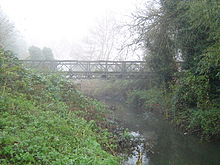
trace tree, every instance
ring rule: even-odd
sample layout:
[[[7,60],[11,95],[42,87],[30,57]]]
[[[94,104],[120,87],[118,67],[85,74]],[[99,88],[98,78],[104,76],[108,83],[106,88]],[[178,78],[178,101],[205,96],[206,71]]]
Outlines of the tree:
[[[165,84],[169,84],[173,79],[174,75],[178,68],[177,65],[178,60],[183,60],[182,69],[196,72],[198,64],[202,57],[203,52],[217,41],[219,37],[219,7],[216,0],[210,0],[212,1],[204,0],[201,1],[197,0],[186,1],[178,0],[159,0],[156,6],[151,7],[147,6],[143,9],[139,9],[133,16],[134,18],[134,22],[131,26],[135,34],[138,34],[134,41],[134,43],[142,45],[148,53],[146,59],[150,68],[159,78],[159,82],[163,81]]]
[[[89,53],[93,59],[100,60],[109,60],[111,57],[112,59],[113,54],[112,54],[116,45],[115,44],[116,37],[117,31],[118,30],[117,27],[116,21],[114,17],[108,15],[99,20],[94,28],[90,30],[90,32],[86,38],[84,39],[85,47],[85,53]]]
[[[173,80],[174,74],[177,70],[176,64],[177,48],[175,45],[176,29],[174,24],[175,20],[173,13],[170,13],[166,4],[162,1],[160,1],[159,4],[153,7],[146,6],[146,8],[138,11],[134,15],[133,13],[134,22],[131,26],[131,28],[137,36],[133,41],[133,43],[141,45],[148,53],[145,57],[148,63],[149,68],[157,75],[158,79],[158,84],[164,84],[160,82],[164,82],[166,86]],[[176,13],[175,9],[173,12]],[[172,5],[174,4],[170,4],[170,6]]]
[[[44,60],[44,58],[42,52],[40,48],[35,46],[31,46],[31,48],[30,46],[28,50],[30,55],[29,58],[31,60]]]
[[[6,50],[9,50],[14,52],[16,56],[21,57],[25,55],[26,53],[26,44],[25,42],[16,30],[14,26],[9,20],[0,7],[0,46]]]
[[[45,47],[42,49],[42,56],[43,56],[45,60],[54,60],[54,56],[52,50],[52,49]]]
[[[41,50],[40,48],[35,46],[30,46],[28,50],[29,50],[29,55],[31,55],[27,58],[30,60],[54,60],[54,55],[53,57],[52,49],[45,47]],[[33,65],[27,67],[31,67],[41,71],[55,71],[57,68],[57,64],[50,63],[50,65],[47,63],[41,63],[35,66]]]
[[[8,46],[9,48],[10,43],[9,43],[13,36],[14,32],[14,26],[9,22],[8,18],[4,15],[2,10],[0,8],[0,42],[1,46],[5,48],[6,50]]]
[[[220,133],[220,78],[220,57],[219,53],[220,49],[220,8],[218,0],[160,0],[155,8],[146,8],[134,14],[134,23],[132,26],[133,30],[138,34],[134,42],[142,45],[148,52],[145,59],[148,61],[150,69],[156,74],[156,77],[161,81],[157,81],[157,85],[162,85],[163,89],[165,86],[164,95],[169,96],[172,101],[170,106],[172,110],[170,114],[177,123],[181,125],[198,132],[209,138],[214,136],[219,137]],[[183,70],[179,77],[175,77],[175,72],[177,72],[176,63],[179,59],[183,59]],[[172,86],[170,85],[172,81]]]
[[[54,56],[51,48],[44,47],[42,50],[38,47],[34,46],[30,46],[28,50],[29,50],[29,56],[30,54],[29,59],[32,60],[54,60]]]
[[[108,14],[101,18],[97,20],[97,23],[93,26],[95,27],[91,28],[87,36],[83,38],[82,42],[78,44],[74,44],[72,48],[71,54],[76,55],[76,54],[82,58],[89,60],[113,60],[117,58],[120,53],[119,48],[120,50],[120,45],[119,41],[121,41],[121,32],[119,27],[119,23],[116,19],[112,13]]]

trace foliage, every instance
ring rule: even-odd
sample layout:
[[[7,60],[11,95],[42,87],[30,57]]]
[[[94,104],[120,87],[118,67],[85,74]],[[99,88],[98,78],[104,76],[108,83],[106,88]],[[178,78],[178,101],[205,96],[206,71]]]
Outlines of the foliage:
[[[137,12],[134,16],[135,23],[133,26],[138,33],[137,41],[145,47],[147,54],[146,59],[150,68],[155,74],[155,81],[157,85],[162,91],[165,104],[169,109],[166,114],[174,120],[179,126],[187,128],[190,127],[191,131],[200,133],[208,138],[219,137],[219,122],[215,119],[219,118],[220,104],[220,57],[219,53],[220,49],[220,9],[218,0],[192,0],[188,1],[176,0],[160,0],[155,8],[146,8]],[[144,101],[148,99],[143,91],[135,94]],[[183,62],[181,66],[178,65],[179,60]]]
[[[205,53],[202,54],[201,59],[198,64],[195,70],[195,74],[191,70],[186,72],[184,76],[180,80],[179,78],[179,83],[175,85],[173,96],[174,96],[174,111],[177,118],[174,120],[179,120],[184,112],[184,111],[188,113],[186,117],[182,118],[180,124],[184,122],[186,126],[190,126],[190,128],[201,132],[201,133],[206,139],[214,137],[219,138],[219,132],[220,124],[218,120],[219,116],[220,108],[220,83],[220,79],[219,75],[220,71],[220,63],[219,48],[218,44],[207,49]],[[198,110],[188,111],[188,109],[200,109]],[[187,117],[191,120],[188,121]]]
[[[209,109],[207,110],[193,110],[190,119],[190,123],[189,128],[193,130],[202,130],[202,134],[205,138],[209,139],[207,138],[214,137],[212,136],[218,137],[220,132],[220,113],[219,109]]]
[[[45,76],[41,74],[35,74],[21,66],[15,57],[11,53],[0,50],[0,126],[1,131],[0,136],[0,164],[88,164],[119,164],[119,159],[112,155],[116,145],[115,141],[110,137],[114,136],[105,129],[99,127],[97,122],[102,121],[104,124],[104,107],[96,101],[85,97],[79,92],[78,92],[73,84],[61,77],[55,75],[49,76]],[[93,116],[92,119],[84,120],[89,116]]]
[[[171,80],[172,82],[174,74],[177,70],[177,67],[175,61],[177,51],[174,39],[175,35],[176,28],[175,30],[174,24],[175,20],[171,18],[175,15],[168,10],[172,10],[173,3],[169,4],[160,2],[161,8],[156,7],[152,8],[148,7],[142,10],[139,10],[134,16],[135,23],[134,24],[134,30],[139,34],[136,42],[141,43],[146,51],[145,50],[146,54],[145,58],[148,64],[148,66],[151,70],[156,76],[158,85],[163,84],[167,85]]]
[[[188,108],[192,108],[196,107],[205,109],[206,108],[210,105],[210,101],[208,93],[210,87],[209,86],[206,76],[196,76],[189,72],[183,77],[185,78],[180,79],[180,83],[179,84],[175,86],[174,103],[175,106],[179,111],[184,110]]]
[[[178,69],[176,61],[182,60],[184,61],[182,69],[190,69],[194,72],[200,60],[203,53],[210,47],[219,42],[219,36],[220,32],[219,25],[219,17],[220,9],[217,1],[215,0],[210,1],[204,0],[200,1],[196,0],[189,1],[173,0],[161,0],[159,3],[160,8],[157,6],[153,8],[146,8],[137,12],[134,16],[135,21],[134,28],[139,34],[137,40],[143,44],[147,53],[146,58],[152,71],[154,71],[159,78],[159,82],[164,81],[166,86],[167,85],[174,80],[174,74]]]
[[[149,110],[160,110],[160,107],[161,109],[163,103],[162,102],[163,100],[161,91],[155,88],[151,88],[153,89],[145,90],[135,90],[130,92],[127,100],[130,105],[135,105],[136,107],[140,107]]]
[[[213,106],[220,107],[220,67],[220,58],[219,54],[220,48],[220,43],[218,43],[208,48],[204,54],[203,53],[202,58],[199,63],[196,72],[200,75],[206,76],[207,78],[207,83],[209,84],[210,88],[208,92],[209,95],[212,102]]]

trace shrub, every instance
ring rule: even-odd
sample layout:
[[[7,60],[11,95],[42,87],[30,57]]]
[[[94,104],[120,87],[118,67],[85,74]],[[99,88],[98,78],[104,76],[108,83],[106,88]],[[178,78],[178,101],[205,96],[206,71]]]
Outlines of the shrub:
[[[208,110],[196,110],[192,111],[192,113],[190,119],[190,123],[189,128],[193,130],[196,130],[201,132],[204,138],[209,139],[213,137],[219,137],[220,133],[220,109],[210,109]]]
[[[130,92],[128,98],[128,103],[132,105],[134,105],[138,107],[143,108],[150,110],[160,110],[161,107],[162,109],[163,99],[163,94],[160,89],[155,88],[151,88],[153,89],[145,90],[135,90]]]

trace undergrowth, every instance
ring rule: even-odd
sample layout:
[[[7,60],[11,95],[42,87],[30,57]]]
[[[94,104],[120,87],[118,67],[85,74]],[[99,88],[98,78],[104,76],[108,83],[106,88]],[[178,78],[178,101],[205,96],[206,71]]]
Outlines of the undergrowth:
[[[198,88],[191,91],[185,88],[184,95],[185,96],[180,99],[178,95],[177,87],[176,87],[169,92],[159,88],[153,88],[146,90],[138,90],[130,91],[127,101],[129,104],[142,109],[143,110],[158,112],[164,115],[166,119],[170,120],[177,126],[187,132],[199,135],[203,140],[218,140],[220,136],[220,111],[218,107],[216,107],[212,104],[202,102],[198,104],[196,93],[195,90],[199,90]],[[200,107],[204,104],[204,108]],[[191,95],[188,93],[192,92]]]
[[[0,139],[0,164],[14,164],[18,165],[29,164],[51,164],[55,165],[68,164],[72,164],[81,165],[79,164],[110,165],[119,164],[120,158],[115,155],[116,143],[114,136],[107,130],[107,126],[105,116],[106,111],[105,106],[95,100],[90,99],[82,95],[75,87],[72,82],[66,80],[65,77],[58,75],[47,76],[34,73],[31,70],[25,69],[11,53],[0,49]]]

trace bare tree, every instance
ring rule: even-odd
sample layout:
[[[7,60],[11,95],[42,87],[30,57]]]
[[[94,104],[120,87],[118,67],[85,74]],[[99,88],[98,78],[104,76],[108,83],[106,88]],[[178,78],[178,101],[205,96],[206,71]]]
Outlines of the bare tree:
[[[113,17],[108,15],[98,21],[96,26],[92,29],[90,31],[85,41],[86,48],[88,52],[92,54],[92,58],[94,59],[101,60],[108,60],[114,56],[113,54],[115,49],[115,43],[117,35],[119,30],[117,27],[116,19]]]
[[[72,48],[71,55],[72,56],[76,57],[74,56],[78,55],[78,58],[83,58],[87,60],[113,60],[118,53],[118,45],[117,40],[119,40],[120,29],[118,27],[118,23],[116,19],[113,14],[108,14],[101,18],[97,20],[97,21],[94,27],[90,29],[89,34],[88,32],[87,36],[82,39],[81,43],[75,44],[74,43]]]
[[[153,35],[153,34],[149,32],[156,27],[155,23],[155,19],[159,18],[161,14],[159,8],[160,6],[158,0],[154,0],[154,1],[150,0],[146,0],[146,2],[142,4],[143,6],[136,7],[136,11],[134,11],[126,22],[122,23],[121,30],[122,36],[123,34],[123,39],[121,44],[120,51],[124,56],[126,59],[128,56],[132,56],[136,59],[141,60],[150,52],[146,48],[146,39],[150,38],[152,37],[148,35]]]
[[[103,17],[97,21],[95,26],[90,30],[87,36],[83,38],[83,40],[79,43],[73,43],[70,53],[70,56],[77,59],[86,60],[125,60],[129,59],[142,60],[143,54],[143,49],[137,49],[137,46],[133,42],[136,37],[137,33],[132,33],[129,24],[121,21],[123,20],[116,19],[115,15],[109,14]]]

